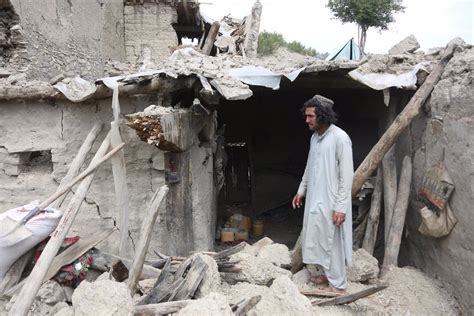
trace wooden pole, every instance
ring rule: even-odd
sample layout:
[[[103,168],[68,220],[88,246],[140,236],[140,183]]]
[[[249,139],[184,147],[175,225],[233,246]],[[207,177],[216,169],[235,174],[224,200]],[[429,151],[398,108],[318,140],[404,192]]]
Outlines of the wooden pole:
[[[98,121],[92,128],[81,146],[77,154],[73,160],[66,174],[61,181],[58,189],[64,188],[73,178],[78,172],[84,163],[88,153],[89,153],[97,137],[102,130],[103,124]],[[53,207],[57,208],[61,208],[62,205],[67,196],[67,192],[66,194],[56,201]]]
[[[443,73],[446,65],[452,57],[456,48],[459,44],[459,39],[453,39],[448,45],[439,63],[435,66],[430,74],[420,88],[416,92],[404,109],[397,117],[394,122],[382,136],[377,143],[372,149],[358,168],[355,173],[352,188],[352,195],[355,195],[360,189],[368,177],[373,173],[385,155],[395,142],[400,134],[409,126],[413,118],[417,116],[421,107],[425,102]]]
[[[94,177],[95,171],[85,178],[78,187],[74,196],[69,203],[56,229],[52,234],[41,256],[36,264],[20,294],[21,300],[16,300],[9,313],[10,316],[27,315],[45,276],[51,264],[70,228],[77,214]],[[91,162],[90,165],[94,165],[105,158],[108,149],[110,145],[110,138],[108,135],[101,145]]]
[[[380,214],[382,203],[383,180],[382,171],[380,167],[379,167],[374,190],[372,194],[370,209],[368,217],[368,221],[364,238],[362,245],[362,248],[372,255],[374,251],[378,228],[379,224]]]
[[[135,294],[136,287],[140,277],[146,255],[150,242],[153,230],[159,211],[162,210],[165,206],[166,199],[165,198],[169,190],[167,186],[165,185],[158,190],[154,194],[149,205],[147,214],[142,223],[141,234],[132,266],[129,273],[128,285],[132,296]]]
[[[398,257],[405,219],[409,201],[412,176],[412,166],[411,157],[405,156],[403,161],[399,185],[399,189],[393,215],[392,222],[390,229],[390,233],[386,245],[383,265],[385,268],[391,265],[397,266],[398,261]]]
[[[129,192],[127,184],[126,166],[124,154],[124,150],[122,150],[111,159],[114,182],[116,211],[120,214],[120,230],[119,251],[119,255],[124,258],[127,254],[126,249],[126,243],[128,238],[129,216]],[[111,146],[115,147],[122,142],[122,138],[120,134],[119,125],[118,121],[113,121],[111,124],[110,136]]]
[[[218,21],[214,21],[216,22],[213,22],[210,28],[202,49],[203,54],[208,55],[210,55],[211,52],[220,27],[220,23]]]
[[[291,272],[294,274],[301,270],[302,269],[304,265],[302,257],[302,236],[300,231],[300,234],[294,247],[291,253],[291,264],[290,262],[291,268]]]

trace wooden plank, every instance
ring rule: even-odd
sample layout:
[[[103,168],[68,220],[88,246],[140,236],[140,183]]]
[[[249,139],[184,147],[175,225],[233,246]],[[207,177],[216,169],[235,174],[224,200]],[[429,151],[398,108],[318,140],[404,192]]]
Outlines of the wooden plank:
[[[412,174],[412,166],[411,157],[405,156],[403,161],[399,185],[399,190],[397,194],[397,200],[395,205],[393,217],[387,243],[386,244],[383,265],[385,269],[390,265],[398,266],[398,257],[405,219],[408,206],[411,186]]]
[[[22,299],[15,302],[10,311],[9,315],[15,316],[20,315],[26,316],[30,308],[53,260],[69,230],[76,216],[92,182],[95,172],[94,172],[85,177],[77,189],[76,193],[67,206],[61,219],[56,229],[51,235],[51,237],[47,244],[33,270],[27,280],[20,293]],[[86,171],[107,157],[111,157],[110,153],[106,154],[110,144],[110,138],[106,137],[91,162],[89,167]],[[122,147],[115,147],[118,150]]]
[[[420,88],[416,92],[401,113],[397,117],[394,122],[382,136],[357,169],[355,173],[352,188],[352,195],[355,195],[360,189],[366,180],[375,170],[387,152],[393,145],[401,133],[409,126],[412,121],[418,114],[420,109],[431,93],[434,87],[441,77],[444,71],[446,65],[452,57],[459,44],[459,39],[455,39],[450,42],[445,50],[441,59],[434,68]]]
[[[244,249],[244,248],[246,244],[245,242],[242,242],[230,248],[224,250],[216,254],[212,255],[211,256],[216,260],[222,259],[230,256],[239,252]]]
[[[388,287],[388,285],[386,284],[382,284],[351,294],[341,296],[331,299],[313,303],[313,305],[324,306],[326,306],[348,304],[378,292]]]
[[[99,122],[96,122],[86,137],[78,152],[71,163],[69,167],[68,171],[61,181],[58,189],[61,189],[69,183],[70,183],[76,174],[77,174],[84,163],[87,156],[91,150],[94,143],[97,137],[102,130],[103,124]],[[61,208],[62,205],[67,196],[67,192],[52,205],[56,208]]]
[[[164,290],[170,286],[174,282],[174,277],[171,271],[171,258],[168,258],[166,263],[154,286],[150,292],[137,305],[145,305],[155,303],[160,303],[160,296]]]
[[[165,208],[166,196],[169,190],[168,186],[164,185],[155,192],[150,202],[147,213],[142,223],[140,239],[137,246],[135,255],[129,276],[128,285],[132,296],[134,295],[139,278],[150,243],[154,225],[158,216],[158,213]]]
[[[375,187],[372,195],[370,208],[366,230],[362,246],[368,253],[372,255],[375,247],[376,240],[380,217],[380,213],[382,204],[383,178],[382,174],[382,169],[379,167],[376,179]]]
[[[189,299],[193,297],[196,291],[204,277],[208,267],[201,257],[197,256],[194,259],[191,267],[186,275],[185,280],[182,286],[177,290],[175,294],[170,297],[170,300],[180,300]]]
[[[129,234],[128,230],[129,226],[129,192],[127,182],[126,166],[124,154],[124,150],[122,150],[111,159],[115,193],[115,211],[120,214],[119,217],[120,236],[119,243],[119,255],[123,257],[127,255],[126,246]],[[114,147],[123,142],[120,133],[118,121],[111,122],[110,137],[111,146]]]
[[[235,309],[233,308],[234,314],[236,316],[244,316],[255,306],[259,303],[261,299],[261,295],[258,295],[253,297],[245,299],[242,301],[236,304]]]

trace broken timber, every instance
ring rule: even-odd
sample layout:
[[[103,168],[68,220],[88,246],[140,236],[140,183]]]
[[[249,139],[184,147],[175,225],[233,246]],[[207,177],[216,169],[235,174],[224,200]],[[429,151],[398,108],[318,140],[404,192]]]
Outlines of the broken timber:
[[[143,220],[141,230],[141,234],[136,251],[132,266],[130,270],[128,284],[132,297],[135,293],[136,287],[138,283],[139,277],[141,274],[147,251],[150,243],[154,225],[158,216],[159,211],[163,209],[166,199],[165,199],[169,189],[166,185],[156,191],[150,202],[146,216]]]
[[[313,305],[324,306],[339,305],[351,303],[355,301],[373,294],[378,292],[388,287],[388,285],[386,284],[380,284],[375,286],[355,293],[341,296],[334,298],[326,300],[313,303],[312,302]]]
[[[362,246],[368,253],[372,255],[375,247],[376,239],[379,225],[382,202],[383,176],[382,170],[379,166],[378,172],[376,177],[376,181],[374,190],[372,194],[371,202],[365,234]]]
[[[400,134],[411,124],[413,118],[417,116],[421,108],[431,93],[434,87],[440,79],[448,62],[453,56],[455,50],[458,46],[461,40],[457,38],[448,43],[447,47],[439,63],[435,66],[430,74],[408,103],[401,113],[398,115],[393,123],[382,136],[357,169],[355,173],[352,188],[353,197],[360,189],[369,176],[373,173],[387,152],[395,142]]]
[[[179,79],[170,77],[155,77],[147,82],[131,83],[119,83],[119,90],[120,96],[128,96],[146,94],[150,94],[158,92],[174,92],[185,89],[190,89],[198,79],[192,75],[188,77],[180,77]],[[35,82],[26,86],[2,86],[0,92],[0,103],[13,100],[32,101],[44,99],[59,100],[67,100],[65,96],[57,90],[50,84],[46,82]],[[96,91],[87,99],[100,99],[112,97],[112,90],[105,85],[99,84]]]

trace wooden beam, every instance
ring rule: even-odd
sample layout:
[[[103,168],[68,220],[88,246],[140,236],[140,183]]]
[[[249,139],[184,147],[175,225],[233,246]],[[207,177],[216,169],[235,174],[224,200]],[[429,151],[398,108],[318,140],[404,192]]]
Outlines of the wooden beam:
[[[455,39],[450,42],[444,52],[443,56],[422,85],[413,96],[404,109],[397,117],[394,122],[375,145],[355,172],[352,188],[352,195],[355,195],[360,189],[366,180],[375,170],[387,152],[395,142],[400,134],[409,126],[412,121],[418,114],[421,107],[425,102],[431,93],[434,87],[441,77],[447,64],[452,57],[459,44],[459,39]]]
[[[165,315],[176,313],[180,310],[195,301],[193,300],[180,300],[182,301],[177,301],[165,302],[157,304],[140,305],[134,306],[132,311],[132,315],[139,316]]]
[[[379,224],[382,201],[383,181],[382,170],[379,166],[378,172],[376,177],[376,181],[374,190],[372,194],[370,209],[368,216],[368,220],[365,234],[364,239],[362,244],[362,248],[372,255],[374,250],[378,229]]]
[[[403,161],[399,185],[399,190],[397,194],[397,200],[395,206],[389,235],[388,236],[388,240],[385,246],[385,250],[383,266],[386,268],[390,265],[398,266],[398,257],[405,219],[408,206],[411,187],[412,173],[412,166],[411,157],[405,156]]]
[[[132,297],[135,293],[136,287],[141,273],[148,248],[150,243],[154,225],[158,216],[158,213],[163,210],[166,199],[165,199],[169,190],[167,186],[165,185],[155,192],[150,202],[146,216],[143,219],[140,233],[140,237],[131,269],[130,270],[128,284]]]
[[[154,77],[147,82],[131,83],[119,83],[119,90],[120,96],[128,96],[158,93],[156,92],[171,93],[186,89],[191,89],[197,79],[195,76],[189,76],[187,77],[174,78],[170,77]],[[0,107],[2,102],[13,101],[15,100],[20,101],[53,100],[67,100],[66,97],[47,82],[38,82],[33,85],[23,86],[2,86],[0,90]],[[112,97],[112,90],[104,85],[99,84],[95,93],[91,95],[88,99],[100,99]]]

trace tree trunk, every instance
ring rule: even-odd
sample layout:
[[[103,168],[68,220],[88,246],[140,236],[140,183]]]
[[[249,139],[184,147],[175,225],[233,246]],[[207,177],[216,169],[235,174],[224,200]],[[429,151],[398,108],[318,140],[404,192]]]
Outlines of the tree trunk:
[[[360,32],[358,42],[360,53],[362,55],[363,55],[365,50],[365,46],[367,35],[367,27],[360,25],[359,26],[359,30]]]

